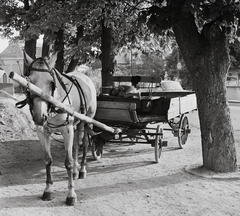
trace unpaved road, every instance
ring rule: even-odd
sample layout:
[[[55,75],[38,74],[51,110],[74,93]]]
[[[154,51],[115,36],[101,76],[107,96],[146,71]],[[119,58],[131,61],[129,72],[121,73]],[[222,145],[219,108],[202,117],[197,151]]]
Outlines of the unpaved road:
[[[67,193],[67,175],[64,165],[65,158],[63,144],[53,141],[52,150],[53,158],[54,200],[47,202],[40,199],[45,187],[45,169],[40,145],[33,130],[26,126],[22,129],[21,125],[24,121],[31,125],[28,118],[24,115],[28,112],[16,110],[9,101],[8,114],[11,109],[11,119],[6,113],[0,118],[4,119],[4,125],[0,125],[1,132],[0,149],[0,215],[7,216],[14,215],[21,216],[50,215],[59,216],[63,215],[104,216],[117,215],[138,216],[147,215],[152,216],[167,215],[171,216],[180,215],[208,216],[240,215],[240,177],[239,172],[231,174],[218,174],[202,170],[202,172],[191,169],[202,165],[200,133],[197,112],[189,114],[192,132],[184,149],[178,149],[177,138],[173,137],[171,132],[164,132],[164,136],[168,141],[168,147],[164,147],[159,164],[154,163],[154,149],[149,145],[135,145],[127,144],[123,145],[111,144],[105,145],[103,159],[99,161],[93,161],[90,151],[88,157],[88,175],[86,179],[75,181],[75,187],[78,197],[78,201],[74,207],[66,206],[65,201]],[[234,115],[240,108],[232,107],[237,152],[240,156],[240,135],[239,131],[240,125],[239,117]],[[23,112],[24,119],[17,120],[16,116],[20,116],[19,112]],[[11,123],[18,124],[19,130],[9,126]]]

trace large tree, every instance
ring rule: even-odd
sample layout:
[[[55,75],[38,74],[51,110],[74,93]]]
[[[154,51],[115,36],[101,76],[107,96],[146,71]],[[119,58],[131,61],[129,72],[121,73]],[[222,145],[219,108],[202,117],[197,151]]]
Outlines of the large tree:
[[[234,137],[229,108],[226,96],[226,77],[230,64],[228,45],[229,40],[234,30],[238,24],[239,11],[238,7],[239,5],[238,1],[224,0],[156,0],[153,5],[143,12],[143,16],[141,21],[146,21],[151,29],[156,33],[161,34],[167,29],[173,30],[175,36],[183,58],[190,73],[195,92],[196,91],[202,142],[203,166],[212,170],[222,172],[236,171],[237,165]]]

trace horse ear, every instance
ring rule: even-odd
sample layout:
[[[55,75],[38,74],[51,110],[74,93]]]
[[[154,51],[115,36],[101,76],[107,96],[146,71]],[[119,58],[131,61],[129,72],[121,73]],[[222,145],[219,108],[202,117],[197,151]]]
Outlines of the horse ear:
[[[51,70],[53,67],[54,67],[57,59],[58,52],[56,52],[56,53],[52,55],[48,63]]]
[[[27,66],[29,66],[33,61],[33,59],[24,51],[23,55],[24,53],[24,60]]]

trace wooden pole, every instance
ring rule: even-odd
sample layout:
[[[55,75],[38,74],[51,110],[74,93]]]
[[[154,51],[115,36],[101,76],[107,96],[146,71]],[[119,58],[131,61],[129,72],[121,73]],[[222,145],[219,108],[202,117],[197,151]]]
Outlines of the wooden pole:
[[[63,111],[77,118],[86,123],[92,124],[95,126],[100,128],[104,130],[112,133],[116,133],[116,130],[113,128],[108,126],[89,117],[85,115],[79,113],[75,111],[70,107],[62,103],[53,97],[49,95],[42,91],[42,90],[19,75],[16,73],[12,72],[9,74],[9,78],[10,78],[21,85],[27,88],[32,92],[45,100],[51,103]]]

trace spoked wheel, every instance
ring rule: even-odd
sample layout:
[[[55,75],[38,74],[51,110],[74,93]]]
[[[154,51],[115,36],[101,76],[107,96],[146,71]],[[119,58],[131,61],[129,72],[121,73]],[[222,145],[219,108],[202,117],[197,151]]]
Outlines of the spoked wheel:
[[[182,115],[180,119],[179,125],[178,140],[178,141],[180,148],[183,148],[186,143],[188,138],[188,134],[190,133],[189,124],[188,117],[186,115]]]
[[[97,141],[95,140],[90,138],[91,142],[91,145],[92,155],[95,160],[100,160],[102,156],[103,152],[103,146],[100,142],[99,144],[95,142]]]
[[[156,133],[158,133],[155,137],[154,143],[155,157],[155,162],[158,163],[161,155],[162,150],[162,146],[163,130],[162,128],[159,124],[157,127]]]

